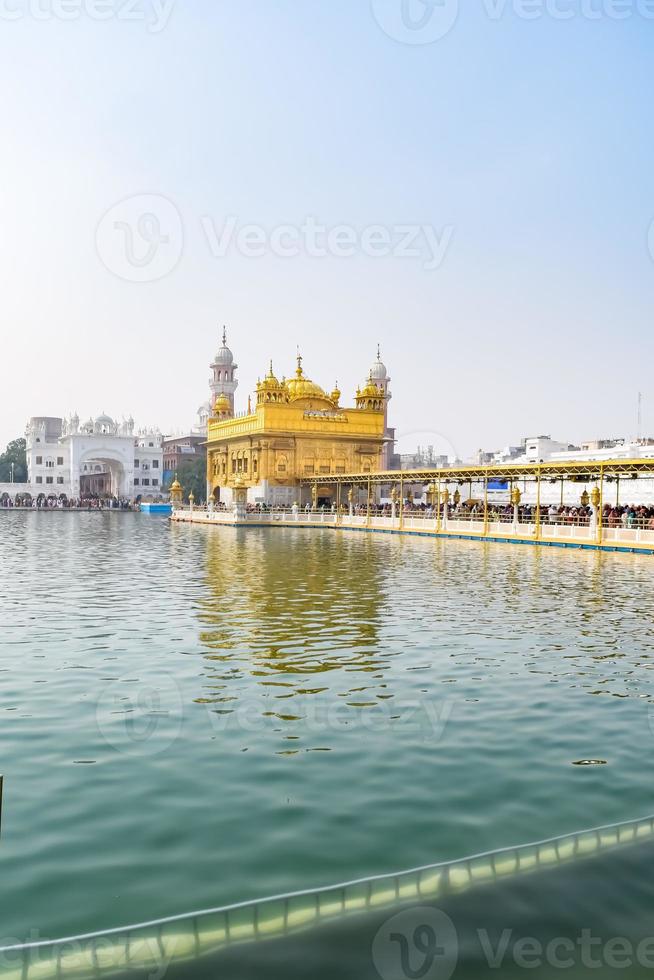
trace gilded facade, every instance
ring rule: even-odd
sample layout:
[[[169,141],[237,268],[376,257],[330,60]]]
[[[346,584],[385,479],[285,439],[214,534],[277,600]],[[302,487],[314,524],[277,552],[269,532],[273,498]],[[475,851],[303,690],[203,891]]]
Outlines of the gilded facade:
[[[305,375],[302,356],[298,356],[294,375],[289,379],[278,379],[271,364],[265,377],[258,382],[254,401],[249,398],[247,411],[238,414],[234,409],[235,372],[231,369],[233,358],[224,338],[222,348],[214,363],[220,362],[223,376],[228,378],[229,390],[217,392],[208,424],[207,461],[208,493],[213,500],[231,504],[235,491],[250,502],[277,505],[304,504],[310,500],[310,491],[301,487],[300,480],[323,475],[331,476],[341,473],[373,473],[382,469],[394,435],[387,425],[390,380],[379,355],[365,383],[357,390],[354,407],[342,407],[339,386],[328,392]],[[324,504],[334,502],[334,487],[319,488],[319,498]]]

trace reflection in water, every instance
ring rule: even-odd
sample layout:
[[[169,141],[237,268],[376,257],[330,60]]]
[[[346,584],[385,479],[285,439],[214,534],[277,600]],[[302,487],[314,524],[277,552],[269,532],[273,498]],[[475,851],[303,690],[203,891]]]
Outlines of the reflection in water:
[[[638,669],[651,666],[647,645],[654,611],[649,596],[643,609],[644,565],[599,554],[526,552],[519,549],[422,542],[301,530],[242,530],[203,528],[206,555],[206,596],[199,602],[200,638],[208,664],[199,703],[215,705],[216,714],[232,714],[258,690],[258,714],[286,725],[308,720],[307,698],[322,696],[322,702],[340,703],[360,713],[364,709],[384,710],[387,721],[402,717],[388,712],[398,692],[398,676],[414,671],[425,675],[416,693],[427,698],[441,685],[473,680],[479,687],[467,701],[476,702],[505,667],[548,677],[550,682],[596,694],[649,698],[647,676]],[[560,558],[565,574],[556,569]]]
[[[363,552],[359,543],[345,536],[331,539],[319,534],[301,535],[290,548],[284,531],[273,532],[272,536],[243,532],[213,535],[210,528],[206,544],[207,597],[201,604],[201,643],[210,651],[205,658],[210,662],[202,702],[215,704],[221,713],[232,713],[243,691],[250,689],[252,681],[261,691],[261,716],[284,722],[297,722],[306,718],[305,699],[331,691],[350,708],[376,707],[380,702],[393,697],[384,678],[388,662],[398,652],[381,648],[380,627],[388,612],[382,569],[375,557],[373,541]]]
[[[0,668],[0,769],[6,775],[2,857],[5,935],[27,938],[33,926],[45,938],[72,934],[277,894],[409,868],[652,812],[653,734],[650,713],[654,602],[651,558],[301,530],[184,527],[138,515],[40,514],[2,513],[0,615],[3,625],[3,659]],[[479,899],[479,922],[528,934],[536,921],[564,936],[586,924],[605,897],[604,936],[625,934],[616,909],[630,922],[654,901],[645,865],[626,855],[592,881],[569,870],[580,899],[559,928],[555,890],[548,900],[531,878],[520,885],[520,902]],[[320,975],[315,933],[297,961],[296,975]],[[352,945],[363,954],[360,925],[352,925]],[[324,975],[344,977],[343,963],[331,962]],[[572,762],[603,760],[607,765],[572,766]],[[339,958],[342,943],[325,943]],[[275,976],[290,976],[285,962]]]

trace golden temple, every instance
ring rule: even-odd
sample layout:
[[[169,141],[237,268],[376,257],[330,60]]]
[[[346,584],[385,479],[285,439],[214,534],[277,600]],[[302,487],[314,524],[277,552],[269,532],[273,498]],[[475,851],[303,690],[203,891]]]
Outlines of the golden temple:
[[[380,472],[393,448],[394,432],[388,428],[388,403],[391,397],[390,379],[379,354],[363,386],[357,389],[354,408],[342,406],[338,383],[329,393],[305,374],[302,356],[298,353],[295,374],[289,379],[275,377],[272,361],[266,376],[256,386],[256,405],[249,398],[247,411],[240,414],[234,411],[235,366],[224,335],[223,345],[213,365],[212,392],[214,399],[208,423],[207,460],[208,495],[216,503],[232,504],[235,492],[249,503],[282,506],[308,501],[311,495],[302,482],[308,479],[351,473],[369,474]],[[333,503],[334,487],[318,487],[318,497],[326,504]]]

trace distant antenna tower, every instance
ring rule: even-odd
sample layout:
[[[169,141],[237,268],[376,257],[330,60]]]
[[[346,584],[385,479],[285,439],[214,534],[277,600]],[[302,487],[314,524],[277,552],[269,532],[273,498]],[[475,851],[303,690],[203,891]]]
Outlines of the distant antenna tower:
[[[642,437],[642,412],[643,396],[641,391],[638,394],[637,427],[637,436],[639,442]]]

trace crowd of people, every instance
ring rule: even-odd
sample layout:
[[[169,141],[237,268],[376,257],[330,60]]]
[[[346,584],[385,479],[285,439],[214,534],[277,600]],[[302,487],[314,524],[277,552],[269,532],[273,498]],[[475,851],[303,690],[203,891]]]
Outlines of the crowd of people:
[[[535,523],[538,519],[541,524],[589,526],[592,520],[593,510],[591,506],[546,504],[540,506],[540,513],[537,505],[526,504],[518,506],[519,523]],[[606,503],[602,509],[602,525],[611,528],[637,528],[654,530],[654,506],[631,504],[610,505]],[[485,512],[490,522],[511,523],[514,519],[514,507],[510,503],[499,505],[491,503],[486,506],[482,500],[448,505],[448,518],[458,520],[484,520]],[[405,502],[403,513],[414,516],[421,516],[428,519],[437,517],[438,508],[429,504]],[[370,511],[373,515],[391,517],[393,505],[385,504],[380,506],[371,506]],[[354,512],[358,515],[368,514],[367,505],[357,505]],[[441,505],[441,516],[445,507]]]
[[[53,510],[86,510],[90,511],[121,510],[133,510],[133,505],[128,499],[115,497],[101,498],[94,496],[76,498],[60,497],[46,497],[42,495],[36,498],[26,495],[22,497],[18,496],[14,501],[8,495],[0,499],[0,507],[7,509],[19,508],[24,509]]]
[[[529,524],[539,520],[540,524],[590,526],[593,518],[592,506],[544,504],[539,508],[534,504],[519,505],[518,512],[519,522]],[[654,506],[630,504],[611,505],[607,503],[602,509],[602,525],[611,528],[637,528],[654,530]],[[448,516],[450,520],[483,521],[486,513],[489,522],[512,523],[514,519],[514,508],[512,504],[485,503],[481,500],[453,503],[448,504]],[[355,503],[352,511],[358,516],[392,517],[393,505],[387,502],[382,504]],[[437,519],[438,506],[404,500],[404,515],[427,519]],[[292,508],[260,503],[250,504],[245,509],[250,514],[277,511],[288,511]],[[309,513],[313,511],[324,514],[337,514],[336,504],[322,502],[315,508],[306,502],[300,510]],[[224,503],[218,503],[213,507],[217,511],[226,510]],[[341,503],[340,512],[345,515],[350,507]],[[440,505],[441,517],[444,513],[444,505]],[[398,503],[395,510],[396,515],[400,512]]]

